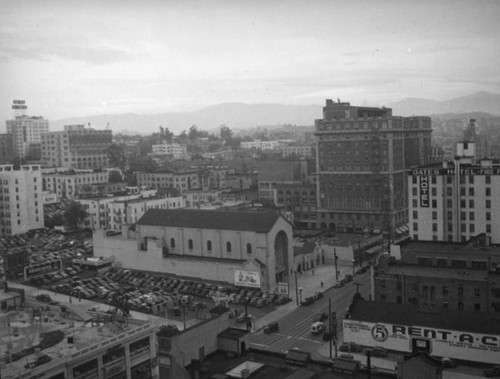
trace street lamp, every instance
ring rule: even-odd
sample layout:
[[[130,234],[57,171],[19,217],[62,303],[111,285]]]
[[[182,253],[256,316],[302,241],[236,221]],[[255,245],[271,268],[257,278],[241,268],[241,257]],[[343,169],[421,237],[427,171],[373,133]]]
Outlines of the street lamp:
[[[339,275],[338,266],[338,257],[336,253],[336,249],[334,247],[334,258],[335,268],[336,282],[340,281],[339,280],[339,276],[338,278]]]

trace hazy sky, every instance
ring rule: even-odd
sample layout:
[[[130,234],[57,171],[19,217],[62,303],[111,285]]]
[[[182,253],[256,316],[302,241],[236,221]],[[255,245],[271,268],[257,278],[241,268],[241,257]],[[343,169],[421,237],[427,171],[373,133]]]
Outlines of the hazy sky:
[[[322,104],[326,98],[337,98],[354,103],[380,106],[407,97],[424,97],[439,100],[465,95],[481,90],[500,93],[500,1],[469,0],[465,1],[395,1],[381,0],[359,1],[298,1],[288,0],[168,1],[126,0],[86,1],[54,0],[3,1],[0,6],[0,116],[4,120],[12,118],[11,103],[13,99],[26,99],[29,115],[42,115],[50,120],[104,113],[158,113],[166,111],[196,110],[204,106],[226,102],[305,104]]]

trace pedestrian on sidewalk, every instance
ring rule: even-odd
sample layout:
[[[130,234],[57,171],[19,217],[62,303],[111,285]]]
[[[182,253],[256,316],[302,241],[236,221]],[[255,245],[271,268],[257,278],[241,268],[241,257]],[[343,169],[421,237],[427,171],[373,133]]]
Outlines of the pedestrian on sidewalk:
[[[321,281],[320,285],[321,287],[322,289],[324,284],[322,281]]]

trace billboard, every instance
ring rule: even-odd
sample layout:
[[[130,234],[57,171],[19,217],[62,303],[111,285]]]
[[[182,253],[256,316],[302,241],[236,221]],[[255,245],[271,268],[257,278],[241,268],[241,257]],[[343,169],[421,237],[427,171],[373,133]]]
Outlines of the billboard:
[[[289,284],[284,282],[278,282],[278,293],[282,295],[287,295],[288,297],[289,291]]]
[[[234,275],[235,280],[234,281],[236,286],[239,286],[255,288],[260,288],[260,276],[258,271],[253,271],[235,270]]]
[[[25,280],[41,275],[53,272],[57,272],[62,270],[62,260],[56,260],[52,261],[44,262],[24,267],[24,272]]]
[[[497,364],[500,356],[500,334],[482,334],[428,327],[400,325],[395,324],[363,322],[345,319],[343,323],[344,340],[366,346],[380,346],[387,349],[410,353],[417,352],[424,352],[432,355],[457,359]]]

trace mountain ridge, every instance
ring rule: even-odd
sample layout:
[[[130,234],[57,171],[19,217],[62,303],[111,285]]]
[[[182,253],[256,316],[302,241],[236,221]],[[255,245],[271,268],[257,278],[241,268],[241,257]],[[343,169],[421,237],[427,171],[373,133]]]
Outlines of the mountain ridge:
[[[105,114],[82,117],[69,118],[50,121],[51,130],[62,130],[64,125],[79,124],[91,125],[99,129],[109,127],[116,132],[121,131],[137,131],[130,133],[140,134],[156,132],[160,125],[168,128],[175,133],[179,133],[183,130],[188,130],[193,124],[203,130],[215,129],[224,124],[235,130],[263,126],[287,124],[309,126],[314,125],[314,119],[321,119],[323,105],[316,104],[304,105],[291,105],[275,103],[268,103],[248,104],[241,102],[227,102],[211,105],[195,111],[173,112],[168,112],[149,114],[124,113],[120,114]],[[482,112],[500,116],[500,94],[494,94],[484,91],[472,94],[442,101],[414,97],[408,98],[386,105],[393,110],[393,115],[402,116],[423,115],[432,116],[444,114]]]

